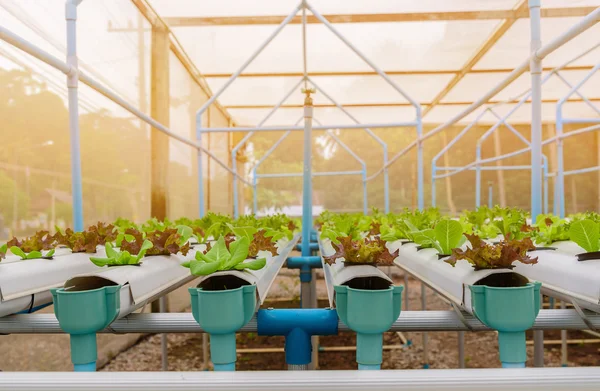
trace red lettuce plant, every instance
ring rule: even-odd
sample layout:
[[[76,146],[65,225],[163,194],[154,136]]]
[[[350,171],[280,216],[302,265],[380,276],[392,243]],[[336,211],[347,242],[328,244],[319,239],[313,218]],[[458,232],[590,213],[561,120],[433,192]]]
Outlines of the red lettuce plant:
[[[395,258],[398,256],[399,250],[397,250],[393,253],[389,252],[385,245],[385,241],[378,237],[373,239],[365,238],[357,240],[353,240],[351,236],[337,238],[338,244],[333,240],[331,244],[336,251],[333,255],[323,257],[324,261],[332,266],[339,258],[344,258],[346,265],[356,264],[387,265],[392,265]]]
[[[537,257],[531,258],[526,251],[536,249],[530,238],[526,237],[520,240],[512,239],[508,235],[504,240],[497,244],[489,244],[476,235],[465,234],[471,245],[465,250],[458,248],[454,248],[450,257],[444,261],[455,267],[456,262],[462,259],[466,260],[473,266],[475,270],[492,269],[511,269],[515,267],[514,262],[517,261],[527,264],[537,264]]]

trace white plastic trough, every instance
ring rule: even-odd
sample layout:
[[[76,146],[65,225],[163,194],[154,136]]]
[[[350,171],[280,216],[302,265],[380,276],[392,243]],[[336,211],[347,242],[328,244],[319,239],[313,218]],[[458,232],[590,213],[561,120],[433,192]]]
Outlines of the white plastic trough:
[[[239,279],[251,285],[256,285],[258,298],[257,303],[257,307],[263,304],[266,298],[274,280],[288,256],[300,238],[300,234],[296,234],[291,240],[283,239],[279,240],[276,245],[278,249],[278,256],[273,256],[269,251],[260,251],[258,255],[259,258],[263,257],[266,258],[266,266],[259,270],[246,270],[240,271],[234,270],[217,272],[207,276],[201,277],[197,287],[206,286],[217,277],[227,276]]]
[[[470,313],[473,313],[469,286],[473,285],[494,274],[508,273],[513,274],[519,279],[527,279],[524,275],[515,271],[506,269],[492,270],[483,270],[475,271],[471,265],[465,260],[458,261],[454,267],[444,261],[444,258],[438,260],[438,251],[432,248],[417,250],[417,245],[413,243],[403,243],[399,240],[388,244],[391,252],[399,248],[399,254],[393,263],[420,280],[447,300]],[[531,265],[522,265],[526,267]]]
[[[24,311],[30,310],[53,302],[49,289],[60,287],[71,277],[93,271],[99,268],[89,261],[89,255],[104,256],[104,247],[98,247],[97,254],[73,253],[68,249],[62,248],[57,249],[53,259],[39,259],[21,260],[18,256],[8,255],[6,259],[0,262],[0,317]]]
[[[331,308],[335,308],[335,297],[334,286],[347,284],[360,279],[368,280],[373,283],[380,284],[392,285],[393,281],[382,271],[377,267],[369,265],[356,265],[344,267],[344,258],[337,259],[335,264],[331,265],[324,263],[323,256],[335,254],[335,250],[331,244],[331,242],[328,238],[320,239],[320,233],[317,233],[324,273],[327,287],[327,291],[329,302]]]
[[[515,271],[531,279],[542,283],[541,292],[546,295],[570,302],[575,302],[582,307],[600,313],[600,260],[579,261],[575,255],[585,251],[573,242],[558,242],[550,245],[560,250],[544,250],[532,252],[530,256],[538,256],[538,263],[533,267],[517,263]]]
[[[81,291],[100,288],[105,286],[118,285],[122,286],[120,293],[120,310],[118,318],[125,316],[164,295],[197,278],[191,274],[188,268],[180,265],[185,262],[194,259],[196,251],[202,249],[202,244],[190,250],[186,256],[180,254],[152,256],[147,256],[142,259],[140,266],[131,265],[96,268],[95,272],[71,277],[64,284],[64,289]]]

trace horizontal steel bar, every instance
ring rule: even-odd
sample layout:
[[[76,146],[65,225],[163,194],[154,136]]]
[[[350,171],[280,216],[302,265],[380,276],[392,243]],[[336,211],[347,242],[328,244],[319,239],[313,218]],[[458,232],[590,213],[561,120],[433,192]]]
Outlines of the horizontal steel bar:
[[[410,121],[408,122],[385,123],[371,124],[355,124],[319,125],[311,127],[314,130],[346,129],[382,128],[405,127],[412,127],[417,126],[417,121]],[[304,131],[304,126],[295,126],[291,127],[289,126],[281,125],[279,126],[255,127],[242,127],[220,128],[209,128],[203,129],[203,133],[218,132],[257,132],[280,131]]]
[[[579,124],[596,123],[600,123],[600,118],[564,118],[563,117],[562,122],[566,124]]]
[[[522,391],[590,391],[597,390],[600,383],[600,370],[596,367],[574,367],[556,368],[547,368],[444,369],[434,370],[427,369],[371,371],[311,371],[309,375],[303,371],[236,371],[232,372],[206,371],[182,372],[113,372],[109,373],[89,372],[3,372],[0,378],[0,390],[21,391],[41,390],[50,391],[80,390],[93,391],[194,391],[200,390],[221,391],[257,390],[266,391],[314,391],[318,390],[345,391],[398,391],[402,390],[439,391],[455,391],[459,389],[465,391],[503,391],[507,390]]]
[[[490,170],[488,171],[503,170],[516,170],[529,169],[532,167],[529,165],[517,165],[513,166],[483,166],[479,168],[483,171]],[[457,166],[445,166],[441,167],[436,167],[436,170],[446,171],[457,170],[461,169],[463,167]],[[470,167],[469,170],[476,170],[476,168],[474,167]]]
[[[112,323],[110,327],[100,332],[104,333],[199,333],[204,332],[190,313],[141,313],[131,314]],[[390,331],[469,331],[454,311],[403,311],[400,316],[391,327]],[[0,334],[59,334],[63,333],[54,314],[26,314],[6,316],[0,319]],[[575,310],[569,309],[540,310],[533,328],[537,330],[585,330],[589,328]],[[490,330],[473,316],[465,313],[464,316],[467,324],[475,331]],[[244,332],[257,332],[256,315],[239,331]],[[600,314],[590,313],[587,316],[594,328],[600,328]],[[348,327],[340,321],[339,331],[349,331]]]
[[[322,176],[327,176],[350,175],[361,175],[364,173],[361,171],[342,171],[338,172],[313,172],[312,175],[313,177]],[[301,177],[304,175],[301,173],[268,173],[264,174],[256,174],[256,178],[268,178],[289,177]]]

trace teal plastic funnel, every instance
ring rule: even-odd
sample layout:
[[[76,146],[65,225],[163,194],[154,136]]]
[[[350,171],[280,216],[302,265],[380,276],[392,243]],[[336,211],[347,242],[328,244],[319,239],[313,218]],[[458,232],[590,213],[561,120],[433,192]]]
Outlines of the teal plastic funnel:
[[[120,308],[120,299],[119,292],[122,286],[116,285],[91,290],[79,291],[70,291],[63,288],[51,289],[54,305],[54,311],[62,330],[70,334],[71,352],[71,358],[76,371],[94,371],[97,358],[97,352],[96,333],[105,328],[117,318]]]
[[[370,290],[354,289],[347,286],[335,286],[336,298],[336,307],[339,318],[352,330],[357,333],[357,361],[360,369],[380,369],[382,361],[383,333],[388,330],[400,315],[401,307],[401,295],[403,290],[403,286],[394,286],[381,290]]]
[[[521,287],[494,287],[482,285],[470,286],[472,297],[472,305],[475,316],[485,325],[498,331],[500,359],[504,367],[524,367],[527,359],[525,337],[525,331],[532,327],[540,309],[540,291],[541,283],[533,282]]]
[[[194,318],[204,330],[210,334],[210,345],[211,357],[215,371],[230,371],[235,370],[236,354],[236,332],[242,327],[249,322],[253,315],[256,307],[256,285],[247,285],[236,289],[213,291],[207,291],[200,288],[190,288],[192,311]]]

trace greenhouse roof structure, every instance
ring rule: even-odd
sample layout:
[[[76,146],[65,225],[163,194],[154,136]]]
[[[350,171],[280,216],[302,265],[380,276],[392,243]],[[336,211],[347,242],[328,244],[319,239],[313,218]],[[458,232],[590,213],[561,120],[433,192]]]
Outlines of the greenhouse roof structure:
[[[236,1],[151,0],[149,3],[172,30],[213,91],[219,89],[296,8],[297,14],[249,65],[235,82],[219,97],[219,101],[231,114],[237,125],[254,127],[302,77],[305,63],[308,75],[362,123],[382,122],[381,117],[405,122],[414,119],[414,110],[409,102],[392,88],[366,63],[308,10],[306,23],[306,64],[303,60],[303,33],[302,14],[296,0],[250,2]],[[441,124],[463,110],[503,79],[530,55],[527,0],[502,0],[480,1],[473,0],[423,1],[402,0],[356,1],[313,0],[308,4],[327,19],[353,45],[384,71],[411,97],[422,106],[424,123]],[[594,50],[600,28],[597,24],[544,59],[545,74],[575,58],[560,73],[570,84],[579,81],[600,59],[600,50]],[[563,33],[600,4],[597,0],[550,0],[542,2],[542,42],[548,42]],[[302,96],[299,92],[290,96],[264,126],[291,125],[302,115]],[[570,88],[556,78],[543,86],[543,120],[554,121],[554,105]],[[314,115],[326,125],[352,123],[322,94],[316,94]],[[512,100],[530,87],[529,75],[524,74],[491,99],[490,104]],[[564,108],[575,118],[595,115],[576,94]],[[524,105],[511,117],[513,122],[526,123],[530,121],[530,106]],[[591,102],[600,100],[598,92],[581,90]],[[514,105],[505,104],[496,112],[506,114]],[[474,118],[475,113],[462,120],[468,122]],[[594,82],[590,81],[586,87],[592,89]]]

